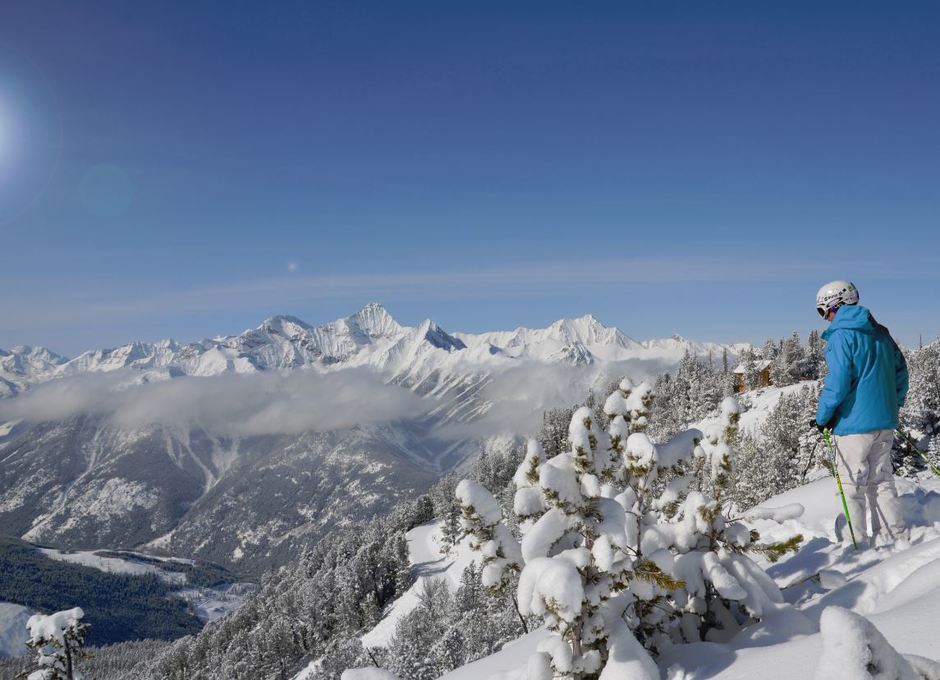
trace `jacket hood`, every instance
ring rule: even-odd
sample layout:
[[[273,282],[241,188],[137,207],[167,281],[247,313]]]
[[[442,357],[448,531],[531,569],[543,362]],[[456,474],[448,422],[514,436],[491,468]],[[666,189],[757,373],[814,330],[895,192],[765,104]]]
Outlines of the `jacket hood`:
[[[875,326],[872,320],[870,312],[866,307],[859,305],[846,305],[839,307],[834,318],[829,327],[822,333],[822,337],[826,339],[836,330],[842,329],[853,330],[864,332],[875,332]]]

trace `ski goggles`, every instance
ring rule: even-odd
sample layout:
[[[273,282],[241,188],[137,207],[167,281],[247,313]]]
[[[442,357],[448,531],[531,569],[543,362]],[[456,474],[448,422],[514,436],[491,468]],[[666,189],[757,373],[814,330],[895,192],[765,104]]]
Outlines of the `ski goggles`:
[[[820,317],[825,318],[829,312],[837,309],[837,307],[827,307],[823,305],[817,305],[816,309],[820,316]]]

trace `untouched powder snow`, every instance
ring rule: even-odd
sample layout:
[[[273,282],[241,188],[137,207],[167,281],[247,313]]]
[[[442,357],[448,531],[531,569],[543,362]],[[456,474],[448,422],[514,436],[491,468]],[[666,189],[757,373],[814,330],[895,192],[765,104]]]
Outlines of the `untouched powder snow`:
[[[749,524],[769,540],[802,533],[806,539],[800,550],[773,565],[763,564],[791,606],[768,612],[762,621],[744,630],[727,644],[703,643],[673,646],[658,661],[663,680],[806,680],[825,677],[834,680],[901,680],[940,677],[935,660],[940,658],[940,648],[936,644],[938,613],[940,609],[940,479],[924,475],[918,480],[897,479],[902,504],[912,536],[891,546],[856,550],[836,540],[835,521],[840,509],[834,480],[828,475],[766,501],[750,514]],[[507,645],[502,651],[443,675],[441,680],[525,680],[525,664],[548,633],[539,629]],[[874,664],[850,664],[842,658],[847,649],[873,654]],[[427,537],[433,530],[423,527],[415,530]]]
[[[836,542],[834,525],[839,509],[833,478],[826,477],[766,501],[760,508],[783,508],[797,503],[806,509],[802,517],[788,519],[774,528],[770,520],[755,520],[751,524],[769,538],[799,529],[807,539],[798,553],[766,567],[781,588],[787,601],[797,607],[786,616],[771,617],[744,631],[727,645],[703,643],[673,647],[659,662],[665,678],[677,680],[762,678],[768,680],[804,680],[821,664],[820,658],[838,656],[824,635],[818,632],[826,620],[838,628],[839,615],[826,613],[838,608],[863,616],[898,653],[934,659],[940,657],[935,641],[937,614],[940,609],[940,525],[937,521],[940,499],[940,479],[925,477],[918,481],[898,480],[906,517],[912,528],[910,542],[902,541],[887,547],[854,551],[851,546]],[[849,673],[830,677],[863,680],[869,678],[908,677],[889,675],[861,675]],[[869,626],[856,622],[852,631]],[[812,628],[801,630],[807,620]]]

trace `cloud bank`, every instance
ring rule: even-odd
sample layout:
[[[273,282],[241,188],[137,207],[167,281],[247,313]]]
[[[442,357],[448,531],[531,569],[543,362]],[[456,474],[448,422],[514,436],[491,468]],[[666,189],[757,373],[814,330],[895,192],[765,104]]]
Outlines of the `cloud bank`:
[[[493,404],[489,411],[473,422],[445,425],[438,435],[445,439],[478,438],[503,434],[531,436],[537,433],[542,423],[543,412],[551,408],[566,407],[583,401],[592,390],[602,400],[608,396],[604,392],[612,381],[618,381],[626,375],[636,382],[646,379],[653,380],[658,374],[675,368],[675,364],[646,359],[636,359],[618,362],[609,362],[585,366],[546,364],[535,362],[524,363],[494,375],[479,396]]]
[[[42,384],[16,398],[0,402],[0,421],[22,420],[29,422],[55,421],[83,414],[106,416],[118,427],[135,428],[158,424],[184,428],[199,427],[218,435],[241,436],[268,434],[293,434],[305,431],[328,431],[419,417],[434,405],[401,387],[385,384],[378,375],[363,369],[347,369],[324,374],[308,371],[296,371],[288,374],[264,373],[210,377],[181,377],[144,383],[147,374],[130,371],[83,375]]]
[[[200,428],[215,435],[233,437],[272,434],[295,434],[307,431],[323,432],[421,418],[442,405],[435,397],[421,397],[396,384],[385,382],[382,375],[367,368],[349,368],[324,373],[308,370],[280,373],[230,374],[213,377],[170,377],[165,373],[126,370],[78,375],[41,384],[13,399],[0,400],[0,422],[23,421],[34,423],[61,420],[80,415],[105,416],[116,426],[129,429],[159,425],[182,429]],[[580,403],[592,389],[601,399],[610,382],[628,374],[634,381],[652,377],[674,366],[649,359],[578,366],[525,362],[491,375],[478,396],[492,404],[487,412],[472,422],[443,424],[433,435],[437,440],[448,441],[508,434],[533,435],[539,430],[544,410]]]

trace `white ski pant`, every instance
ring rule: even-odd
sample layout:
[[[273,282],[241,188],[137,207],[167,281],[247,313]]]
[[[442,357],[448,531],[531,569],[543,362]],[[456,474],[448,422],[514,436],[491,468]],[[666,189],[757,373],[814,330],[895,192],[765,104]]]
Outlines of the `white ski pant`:
[[[893,539],[905,528],[894,481],[891,454],[894,432],[886,429],[867,433],[835,436],[836,460],[843,487],[852,524],[858,541],[872,539],[885,529]]]

